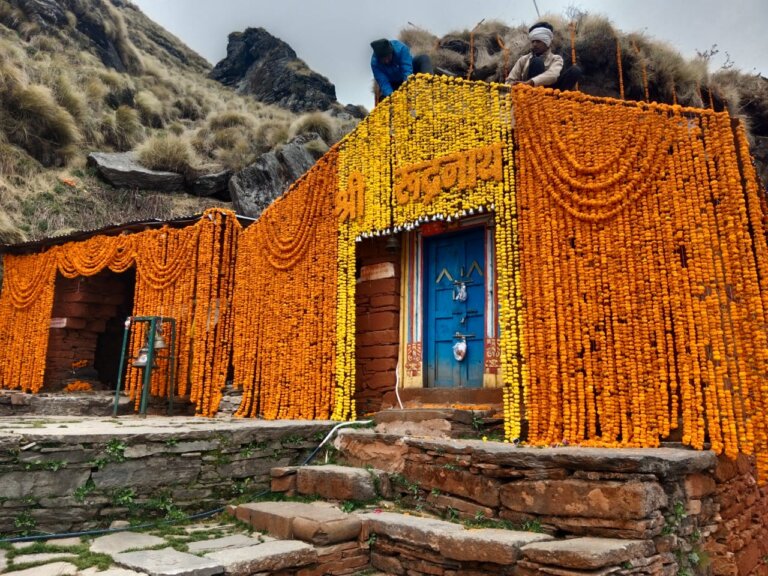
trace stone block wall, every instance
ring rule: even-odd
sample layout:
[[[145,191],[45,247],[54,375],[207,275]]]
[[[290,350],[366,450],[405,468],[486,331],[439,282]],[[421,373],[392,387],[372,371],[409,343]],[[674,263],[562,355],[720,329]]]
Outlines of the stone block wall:
[[[380,410],[384,393],[392,390],[395,386],[399,341],[400,311],[400,251],[387,251],[385,237],[364,240],[358,244],[358,276],[356,290],[357,340],[356,345],[356,367],[357,377],[355,397],[358,413],[362,415]]]
[[[742,455],[735,462],[720,456],[714,473],[715,499],[719,507],[719,521],[711,538],[702,547],[712,560],[711,568],[713,576],[725,576],[768,575],[768,486],[757,484],[754,460]]]
[[[768,574],[768,506],[766,487],[758,487],[753,463],[744,456],[734,463],[710,453],[677,448],[645,449],[608,449],[565,447],[540,449],[477,441],[388,436],[370,431],[343,431],[337,443],[346,463],[358,466],[373,465],[394,474],[393,487],[410,506],[435,512],[447,517],[466,520],[491,519],[519,528],[538,530],[561,538],[594,537],[639,541],[649,548],[647,574],[684,573],[707,573],[716,576],[754,576]],[[543,567],[531,566],[532,573],[542,573]]]
[[[100,376],[95,368],[99,338],[107,329],[108,322],[114,324],[118,316],[122,314],[122,320],[130,313],[132,296],[128,281],[108,272],[89,277],[80,277],[72,279],[58,277],[52,313],[43,390],[51,392],[62,389],[69,381],[78,379],[96,382]],[[75,362],[85,363],[83,367],[73,368]],[[114,334],[119,344],[122,333]],[[115,358],[110,358],[115,367],[118,363]],[[116,323],[121,326],[119,319]]]
[[[214,509],[243,494],[252,494],[269,487],[271,467],[300,464],[332,427],[330,422],[240,421],[209,423],[196,419],[187,424],[155,426],[133,418],[129,421],[117,420],[75,425],[83,431],[76,433],[50,428],[41,429],[18,427],[16,433],[0,432],[0,537],[14,536],[25,530],[59,532],[108,526],[113,519],[159,518]]]

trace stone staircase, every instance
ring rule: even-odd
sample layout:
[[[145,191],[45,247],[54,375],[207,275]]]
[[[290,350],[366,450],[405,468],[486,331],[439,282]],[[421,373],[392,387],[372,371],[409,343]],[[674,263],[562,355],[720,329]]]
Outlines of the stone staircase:
[[[680,449],[613,450],[564,447],[546,449],[518,448],[510,444],[451,438],[463,426],[472,424],[472,418],[449,410],[417,410],[399,421],[393,411],[376,417],[376,430],[343,430],[335,443],[345,464],[272,468],[271,491],[288,497],[321,499],[313,502],[285,501],[258,502],[229,507],[230,514],[286,546],[282,559],[245,559],[250,551],[217,555],[227,574],[272,574],[306,576],[358,574],[472,576],[549,574],[553,576],[604,575],[674,575],[686,568],[679,559],[696,551],[693,540],[707,538],[718,518],[711,500],[715,487],[702,472],[715,466],[713,454]],[[392,423],[419,432],[419,437],[392,433]],[[675,510],[685,501],[685,513],[669,519],[670,510]],[[438,420],[450,421],[450,430],[433,427]]]

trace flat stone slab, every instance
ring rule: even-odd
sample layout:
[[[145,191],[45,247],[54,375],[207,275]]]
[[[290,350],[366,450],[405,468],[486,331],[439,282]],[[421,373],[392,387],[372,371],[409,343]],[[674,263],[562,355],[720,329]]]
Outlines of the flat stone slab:
[[[61,552],[59,553],[42,553],[17,556],[13,559],[16,564],[26,563],[51,562],[53,560],[66,560],[76,558],[76,554],[68,552]]]
[[[260,540],[243,534],[237,534],[229,536],[213,539],[190,542],[188,545],[188,552],[195,554],[205,552],[209,552],[232,548],[236,548],[256,545],[262,543]]]
[[[60,546],[77,546],[83,543],[80,537],[68,537],[70,538],[51,539],[44,542],[49,545]]]
[[[4,576],[73,576],[77,574],[77,568],[75,565],[65,562],[58,562],[21,570],[4,573]]]
[[[359,516],[367,523],[368,531],[386,536],[393,539],[410,543],[415,546],[425,546],[436,551],[440,551],[440,541],[448,535],[465,531],[463,526],[440,520],[387,512],[363,514]]]
[[[6,554],[5,550],[0,550],[0,573],[4,570],[6,569],[7,565]]]
[[[714,468],[717,456],[711,451],[701,451],[677,448],[623,448],[619,449],[579,447],[537,448],[516,448],[508,444],[472,442],[472,455],[474,461],[528,468],[563,468],[581,470],[597,470],[605,472],[638,473],[648,473],[662,476],[698,472]]]
[[[597,569],[609,566],[618,566],[634,558],[644,558],[655,554],[654,542],[647,540],[628,540],[585,537],[563,540],[532,543],[523,547],[521,551],[524,558],[537,563],[582,570],[588,570]]]
[[[633,481],[629,482],[609,481],[595,481],[568,478],[560,480],[524,480],[502,486],[499,493],[502,504],[512,510],[529,514],[593,518],[627,520],[642,520],[650,517],[654,511],[664,508],[667,504],[667,497],[659,482]]]
[[[205,557],[224,566],[227,576],[249,576],[253,574],[264,572],[269,573],[275,571],[295,568],[314,563],[317,559],[317,553],[313,547],[303,542],[292,540],[276,540],[270,542],[244,548],[237,548],[208,553]]]
[[[113,555],[113,559],[118,565],[143,572],[150,576],[214,576],[225,573],[221,564],[208,558],[203,558],[190,554],[177,551],[171,547],[158,550],[145,550],[133,552],[126,552]]]
[[[372,475],[366,470],[352,467],[335,465],[327,465],[323,466],[308,466],[297,468],[297,492],[301,494],[312,494],[328,499],[366,501],[374,499],[377,495]]]
[[[517,561],[522,547],[535,542],[542,542],[552,540],[551,536],[545,534],[489,528],[487,529],[471,529],[441,534],[438,538],[438,544],[441,555],[450,559],[467,562],[488,562],[503,565],[513,564]]]
[[[97,538],[92,543],[88,549],[92,552],[112,555],[134,549],[143,549],[155,547],[167,543],[164,539],[156,536],[128,531],[111,534]]]
[[[99,571],[97,567],[93,567],[80,571],[77,576],[147,576],[143,573],[123,568],[110,568],[104,571]]]
[[[92,152],[87,159],[88,166],[96,167],[102,177],[114,186],[165,191],[181,190],[184,186],[184,176],[178,173],[148,169],[139,163],[137,153],[132,152],[106,153]]]
[[[316,503],[312,504],[296,502],[261,502],[238,506],[235,512],[236,517],[242,521],[249,522],[256,530],[265,531],[272,536],[283,539],[298,539],[320,545],[326,545],[356,539],[359,535],[362,528],[362,521],[359,516],[345,513],[326,504]]]

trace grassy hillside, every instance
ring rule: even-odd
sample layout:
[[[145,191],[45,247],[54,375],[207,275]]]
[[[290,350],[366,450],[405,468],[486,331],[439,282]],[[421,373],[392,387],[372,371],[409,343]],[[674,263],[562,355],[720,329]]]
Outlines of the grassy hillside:
[[[186,195],[115,189],[96,178],[84,165],[88,152],[137,150],[147,167],[177,169],[191,175],[228,168],[238,170],[298,132],[319,131],[330,144],[349,129],[327,114],[297,115],[238,95],[206,77],[211,67],[207,62],[125,0],[0,0],[0,243],[15,242],[137,219],[172,217],[199,211],[218,202]],[[641,34],[624,34],[603,17],[574,12],[569,19],[557,16],[546,17],[556,26],[556,49],[570,61],[572,22],[577,60],[586,72],[580,89],[591,94],[619,96],[616,40],[621,48],[626,98],[644,99],[646,86],[651,100],[701,106],[729,107],[733,114],[745,118],[755,141],[763,144],[768,165],[768,80],[731,69],[709,71],[706,54],[689,61],[669,46]],[[464,30],[439,38],[422,29],[406,28],[400,36],[418,53],[429,52],[437,65],[464,77],[499,81],[528,46],[526,27],[485,21],[472,31]]]
[[[179,194],[170,195],[143,191],[114,189],[97,179],[84,165],[88,152],[137,150],[147,167],[174,169],[193,174],[217,171],[224,167],[237,170],[252,162],[258,155],[286,141],[292,134],[312,129],[325,131],[327,140],[337,139],[345,128],[327,114],[299,115],[240,96],[205,77],[211,69],[207,62],[125,0],[0,0],[0,243],[14,242],[137,219],[171,217],[197,212],[221,202]]]

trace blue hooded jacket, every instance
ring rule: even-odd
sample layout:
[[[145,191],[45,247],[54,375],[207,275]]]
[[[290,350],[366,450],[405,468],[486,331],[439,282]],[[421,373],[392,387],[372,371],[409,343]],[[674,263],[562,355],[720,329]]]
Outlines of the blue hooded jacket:
[[[374,53],[371,58],[371,68],[375,79],[379,86],[382,97],[387,97],[393,92],[395,88],[405,81],[409,76],[413,74],[413,63],[412,56],[408,47],[404,44],[396,40],[390,40],[393,50],[392,61],[387,65],[381,64]]]

